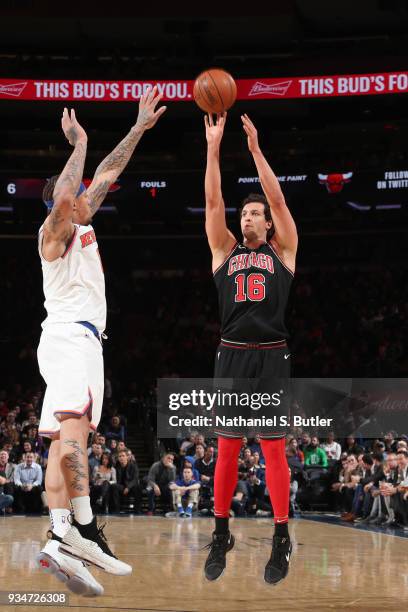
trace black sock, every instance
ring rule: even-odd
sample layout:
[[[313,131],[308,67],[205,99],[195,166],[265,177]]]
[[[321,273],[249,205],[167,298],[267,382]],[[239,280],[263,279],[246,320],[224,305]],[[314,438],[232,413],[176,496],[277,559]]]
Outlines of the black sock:
[[[289,537],[288,527],[288,523],[287,522],[285,523],[277,523],[275,526],[275,531],[274,535],[278,536],[282,538],[287,537]]]
[[[218,535],[227,535],[229,532],[229,519],[228,517],[224,518],[217,518],[216,516],[215,521],[215,533]]]
[[[78,529],[80,531],[81,535],[90,534],[94,534],[97,530],[96,520],[96,516],[94,516],[91,522],[85,525],[80,524],[76,521],[75,520],[75,525]]]

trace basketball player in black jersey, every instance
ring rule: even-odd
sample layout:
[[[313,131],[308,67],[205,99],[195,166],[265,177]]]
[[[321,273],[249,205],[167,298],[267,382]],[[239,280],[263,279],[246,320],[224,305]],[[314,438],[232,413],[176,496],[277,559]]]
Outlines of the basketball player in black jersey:
[[[252,194],[244,200],[240,209],[242,242],[238,242],[226,225],[225,208],[222,194],[219,155],[226,118],[226,112],[213,120],[211,115],[205,117],[207,148],[207,163],[205,179],[206,211],[206,232],[212,254],[212,267],[218,292],[221,323],[221,341],[216,353],[215,378],[284,378],[290,376],[290,355],[286,342],[288,336],[284,321],[285,311],[294,270],[298,240],[296,227],[276,177],[261,151],[256,128],[247,115],[241,117],[249,148],[257,169],[263,194]],[[275,530],[271,555],[265,569],[264,580],[274,585],[287,575],[292,547],[288,533],[289,473],[285,452],[285,437],[272,432],[261,436],[261,444],[266,463],[266,478],[274,512]],[[227,552],[234,547],[234,537],[229,531],[229,511],[237,480],[237,461],[241,445],[241,434],[223,432],[219,438],[214,488],[215,496],[215,529],[205,565],[205,574],[208,580],[216,580],[225,569]]]

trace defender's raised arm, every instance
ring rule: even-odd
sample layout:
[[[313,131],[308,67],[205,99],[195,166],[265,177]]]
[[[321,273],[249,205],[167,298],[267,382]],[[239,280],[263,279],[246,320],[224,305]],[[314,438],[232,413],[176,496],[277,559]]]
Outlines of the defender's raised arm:
[[[145,130],[152,128],[166,109],[165,105],[156,110],[157,105],[162,98],[162,94],[156,95],[157,89],[155,86],[151,91],[143,95],[140,99],[138,117],[136,123],[127,135],[105,159],[101,162],[96,170],[93,180],[87,191],[87,194],[92,214],[95,214],[103,201],[110,187],[117,179],[128,163],[133,153]]]
[[[70,115],[65,107],[61,123],[65,136],[74,149],[55,185],[51,198],[46,204],[52,209],[44,224],[43,255],[47,260],[52,261],[62,255],[74,229],[72,220],[74,204],[82,179],[87,148],[87,134],[76,118],[73,108]]]

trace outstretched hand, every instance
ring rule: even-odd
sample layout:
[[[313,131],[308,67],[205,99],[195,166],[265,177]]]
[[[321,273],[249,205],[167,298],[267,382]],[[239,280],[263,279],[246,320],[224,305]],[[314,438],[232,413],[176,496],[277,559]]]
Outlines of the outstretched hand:
[[[160,107],[156,112],[155,110],[157,105],[162,98],[162,94],[157,95],[157,85],[149,91],[142,95],[140,99],[138,116],[136,126],[145,129],[149,129],[153,127],[164,112],[166,111],[167,107],[165,106]]]
[[[204,116],[206,132],[206,137],[208,145],[219,146],[221,142],[223,135],[225,125],[227,116],[226,112],[216,115],[216,120],[214,124],[212,113]]]
[[[85,131],[79,123],[76,118],[74,109],[71,109],[71,113],[69,115],[68,109],[64,107],[64,109],[61,121],[62,128],[67,139],[69,143],[73,146],[75,146],[79,140],[87,141],[87,135]]]
[[[247,114],[245,114],[240,116],[243,124],[243,128],[247,135],[248,149],[252,153],[259,151],[260,149],[258,141],[258,134],[254,124],[250,119]]]

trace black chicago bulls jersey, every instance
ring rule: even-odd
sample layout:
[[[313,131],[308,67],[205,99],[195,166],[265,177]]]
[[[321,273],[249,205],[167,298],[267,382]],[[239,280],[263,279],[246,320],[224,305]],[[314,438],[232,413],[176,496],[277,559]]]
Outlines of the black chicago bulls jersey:
[[[221,337],[227,340],[239,342],[272,342],[286,339],[288,335],[284,320],[286,307],[293,275],[280,259],[269,243],[265,243],[256,249],[250,249],[243,245],[237,243],[225,261],[214,273],[214,279],[218,291],[219,307],[221,322]]]

